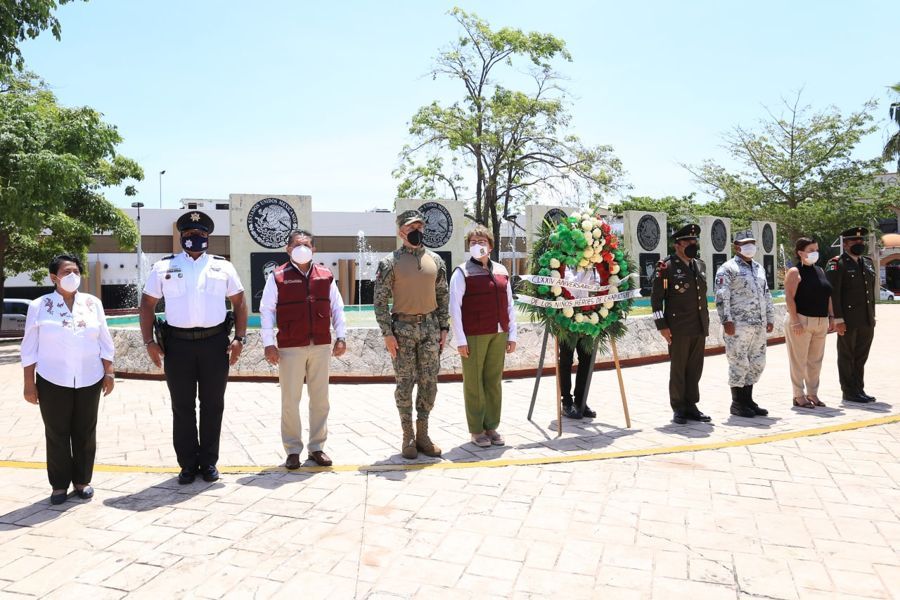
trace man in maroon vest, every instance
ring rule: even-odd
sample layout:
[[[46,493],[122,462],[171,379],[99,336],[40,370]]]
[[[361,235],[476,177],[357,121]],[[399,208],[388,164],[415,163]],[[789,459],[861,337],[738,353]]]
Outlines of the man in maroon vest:
[[[290,232],[286,250],[291,259],[274,270],[267,280],[260,303],[261,333],[267,361],[278,366],[282,400],[282,441],[288,456],[285,465],[289,469],[299,468],[302,446],[299,408],[305,378],[309,396],[309,458],[321,466],[332,466],[332,460],[322,451],[327,435],[329,365],[331,356],[341,356],[346,351],[343,303],[330,270],[313,262],[314,247],[312,234],[301,229]],[[331,346],[331,324],[335,329],[336,342]],[[273,332],[276,324],[278,330],[276,339]]]

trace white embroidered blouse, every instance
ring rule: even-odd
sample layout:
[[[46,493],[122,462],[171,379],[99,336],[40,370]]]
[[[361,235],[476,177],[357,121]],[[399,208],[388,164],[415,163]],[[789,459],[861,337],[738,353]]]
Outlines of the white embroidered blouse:
[[[36,364],[36,372],[47,381],[63,387],[77,388],[88,387],[97,383],[104,375],[103,359],[112,361],[114,357],[114,347],[100,300],[89,294],[76,292],[71,312],[67,307],[62,296],[55,291],[31,302],[27,314],[23,341],[21,347],[21,361],[23,368]]]

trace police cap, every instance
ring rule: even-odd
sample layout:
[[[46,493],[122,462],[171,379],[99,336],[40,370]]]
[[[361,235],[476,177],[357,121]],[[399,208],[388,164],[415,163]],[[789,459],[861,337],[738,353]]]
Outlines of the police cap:
[[[176,225],[177,229],[181,232],[194,229],[203,231],[210,234],[214,231],[214,222],[208,215],[200,211],[193,210],[184,214],[177,220]]]
[[[396,220],[398,228],[416,222],[426,223],[425,219],[421,212],[417,210],[408,210],[399,214]]]
[[[867,236],[869,232],[867,228],[863,227],[852,227],[842,232],[841,235],[844,239],[862,239],[863,237]]]
[[[700,227],[696,224],[689,224],[676,231],[672,236],[674,241],[677,241],[687,239],[697,239],[700,233]]]

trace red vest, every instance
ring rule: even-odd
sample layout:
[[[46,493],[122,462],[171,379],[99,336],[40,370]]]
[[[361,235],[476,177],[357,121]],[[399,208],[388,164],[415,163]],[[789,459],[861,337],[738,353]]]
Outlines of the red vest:
[[[330,289],[333,281],[333,275],[327,268],[313,263],[307,279],[292,263],[288,262],[275,269],[274,276],[278,292],[278,298],[276,307],[277,341],[279,348],[307,346],[311,344],[318,345],[331,343],[330,327],[331,321]]]
[[[476,335],[494,334],[498,332],[498,324],[504,333],[509,331],[509,321],[507,289],[509,282],[508,272],[502,264],[491,261],[492,272],[473,260],[469,260],[457,267],[466,278],[466,290],[462,300],[462,312],[463,330],[467,336]]]

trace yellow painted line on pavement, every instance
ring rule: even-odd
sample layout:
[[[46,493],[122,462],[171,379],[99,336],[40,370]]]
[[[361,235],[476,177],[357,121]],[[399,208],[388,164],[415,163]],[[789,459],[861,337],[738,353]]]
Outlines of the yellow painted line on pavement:
[[[900,413],[888,416],[821,427],[752,437],[743,439],[608,452],[598,452],[556,456],[457,462],[445,461],[426,463],[418,463],[351,465],[339,465],[330,467],[304,466],[291,472],[283,467],[237,466],[223,466],[218,468],[221,473],[240,474],[334,472],[376,472],[509,467],[582,462],[722,449],[756,445],[803,438],[900,422]],[[179,472],[179,468],[132,465],[111,465],[99,464],[94,467],[95,471],[117,473],[155,473],[174,474]],[[46,462],[4,460],[0,462],[0,468],[29,469],[46,469]]]

